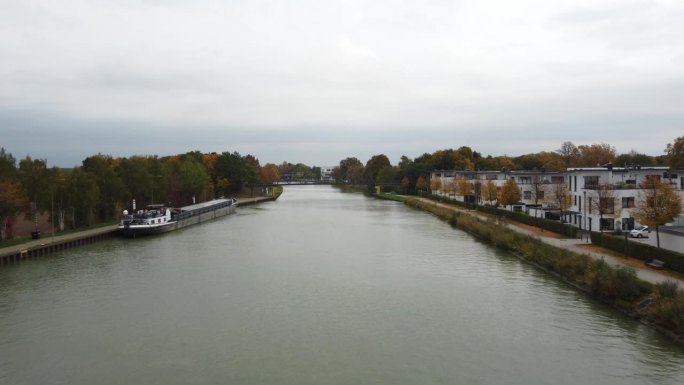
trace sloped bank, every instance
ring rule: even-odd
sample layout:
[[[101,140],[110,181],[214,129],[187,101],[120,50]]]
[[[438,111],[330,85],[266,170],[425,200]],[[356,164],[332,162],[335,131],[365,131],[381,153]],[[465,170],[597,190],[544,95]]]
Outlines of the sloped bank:
[[[634,270],[628,267],[611,267],[606,262],[547,244],[536,238],[518,233],[499,225],[493,220],[482,220],[471,215],[438,205],[434,202],[427,202],[414,198],[407,198],[403,202],[412,207],[430,212],[454,226],[471,234],[503,250],[511,252],[518,257],[562,279],[566,282],[649,326],[653,327],[680,343],[684,344],[684,293],[673,281],[654,285],[638,279]]]

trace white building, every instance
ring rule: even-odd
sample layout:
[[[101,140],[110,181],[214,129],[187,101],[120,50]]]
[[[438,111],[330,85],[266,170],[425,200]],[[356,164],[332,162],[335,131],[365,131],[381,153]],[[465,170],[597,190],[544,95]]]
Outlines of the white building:
[[[641,197],[640,185],[647,177],[654,177],[668,181],[684,200],[684,171],[671,171],[666,167],[615,167],[607,165],[603,167],[571,168],[563,172],[547,172],[543,170],[519,171],[454,171],[436,170],[431,173],[431,179],[439,179],[441,186],[441,194],[451,196],[456,200],[482,204],[489,203],[484,201],[480,193],[483,184],[492,180],[499,190],[507,180],[513,179],[521,190],[521,201],[511,207],[515,210],[527,212],[532,215],[537,215],[537,210],[542,210],[545,217],[555,219],[562,219],[581,229],[600,230],[630,230],[639,225],[635,220],[632,211]],[[554,203],[555,190],[559,184],[564,185],[571,197],[570,207],[563,211],[563,218],[559,218],[558,205]],[[464,196],[458,194],[457,183],[469,182],[471,193]],[[602,206],[603,216],[597,211],[597,205],[603,197],[604,202]],[[675,220],[675,224],[684,224],[684,216]],[[599,194],[599,186],[610,191]],[[614,197],[612,205],[608,202]]]
[[[334,174],[334,167],[321,167],[321,181],[332,181],[334,177],[333,172]]]

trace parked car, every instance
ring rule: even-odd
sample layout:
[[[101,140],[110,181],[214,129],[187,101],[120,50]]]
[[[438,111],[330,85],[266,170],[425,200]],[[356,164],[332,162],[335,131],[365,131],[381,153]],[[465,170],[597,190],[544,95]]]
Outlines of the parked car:
[[[637,238],[648,238],[649,236],[650,230],[648,226],[640,226],[630,231],[630,237]]]

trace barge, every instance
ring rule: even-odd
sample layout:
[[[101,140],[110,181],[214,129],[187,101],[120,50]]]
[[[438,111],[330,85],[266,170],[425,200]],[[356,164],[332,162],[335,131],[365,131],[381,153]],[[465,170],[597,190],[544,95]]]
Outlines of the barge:
[[[117,228],[118,232],[123,235],[129,237],[156,234],[172,231],[234,213],[237,205],[237,200],[233,198],[227,199],[222,199],[224,198],[177,208],[166,207],[163,205],[148,205],[144,210],[140,210],[134,213],[130,213],[125,209],[123,213],[124,215]]]

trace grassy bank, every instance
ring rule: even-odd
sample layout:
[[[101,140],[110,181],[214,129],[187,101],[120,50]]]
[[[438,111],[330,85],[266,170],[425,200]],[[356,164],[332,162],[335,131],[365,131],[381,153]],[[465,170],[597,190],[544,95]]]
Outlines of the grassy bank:
[[[638,278],[634,269],[629,267],[612,267],[602,260],[594,259],[586,255],[576,253],[549,245],[536,238],[515,232],[499,225],[493,220],[482,220],[468,214],[440,206],[433,202],[427,202],[414,198],[407,198],[406,204],[432,213],[453,225],[499,248],[513,253],[519,257],[557,276],[581,290],[637,319],[662,331],[681,343],[684,343],[684,292],[673,282],[653,285]]]

